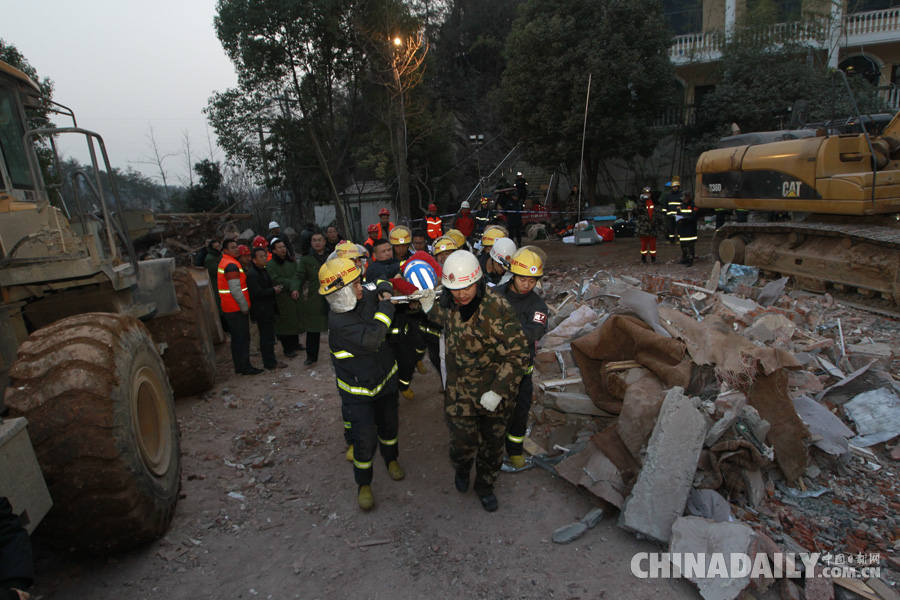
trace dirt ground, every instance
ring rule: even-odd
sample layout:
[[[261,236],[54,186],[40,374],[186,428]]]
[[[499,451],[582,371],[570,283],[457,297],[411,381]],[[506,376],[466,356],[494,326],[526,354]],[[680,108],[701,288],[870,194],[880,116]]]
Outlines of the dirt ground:
[[[289,361],[288,369],[253,377],[233,376],[227,345],[218,346],[218,382],[209,393],[177,401],[183,466],[181,499],[167,536],[141,549],[111,557],[92,557],[51,549],[38,535],[34,538],[37,578],[32,597],[49,599],[342,598],[588,598],[636,599],[700,598],[694,587],[684,580],[640,580],[631,574],[630,561],[635,553],[661,550],[616,526],[616,516],[606,517],[597,527],[569,545],[551,543],[551,532],[582,517],[596,505],[568,483],[538,468],[518,473],[502,473],[496,489],[501,508],[495,513],[485,513],[473,491],[461,495],[454,487],[437,373],[414,375],[415,400],[400,399],[400,461],[408,474],[402,482],[391,481],[382,461],[376,460],[373,487],[377,507],[368,514],[358,510],[351,466],[346,459],[338,397],[325,341],[319,363],[304,368],[304,355]],[[702,258],[690,269],[671,263],[680,256],[677,246],[662,244],[657,265],[640,265],[638,240],[625,238],[609,244],[577,247],[556,242],[540,242],[549,254],[550,269],[583,268],[588,275],[601,268],[638,277],[645,272],[706,278],[711,264]],[[698,256],[708,251],[709,233],[698,244]]]

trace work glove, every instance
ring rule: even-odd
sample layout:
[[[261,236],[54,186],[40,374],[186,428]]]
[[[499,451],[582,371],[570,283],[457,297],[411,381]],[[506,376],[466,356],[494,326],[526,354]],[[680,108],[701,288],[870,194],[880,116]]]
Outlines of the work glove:
[[[488,391],[482,395],[479,401],[482,407],[486,409],[491,412],[495,411],[502,399],[501,396],[492,391]]]
[[[421,305],[423,313],[429,313],[433,307],[435,299],[435,293],[433,289],[426,289],[417,293],[419,302]]]

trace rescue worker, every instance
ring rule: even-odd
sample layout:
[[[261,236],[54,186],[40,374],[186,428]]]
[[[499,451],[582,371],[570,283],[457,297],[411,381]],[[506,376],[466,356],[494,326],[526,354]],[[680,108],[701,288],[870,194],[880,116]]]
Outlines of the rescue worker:
[[[507,194],[505,203],[502,207],[509,232],[509,237],[515,241],[517,245],[521,245],[522,225],[523,214],[525,209],[525,201],[527,197],[527,183],[521,173],[518,172],[515,185],[517,192],[515,196]]]
[[[265,371],[253,366],[250,361],[250,337],[249,318],[250,302],[246,276],[238,259],[239,253],[237,240],[230,239],[225,242],[222,258],[217,269],[217,287],[222,309],[231,335],[230,347],[235,374],[256,375]]]
[[[697,230],[697,209],[694,204],[691,192],[686,191],[681,194],[681,202],[677,219],[678,234],[679,242],[681,246],[682,258],[678,263],[688,266],[692,266],[695,256],[695,244],[698,237]]]
[[[473,234],[475,223],[474,219],[471,214],[470,206],[467,201],[463,201],[460,206],[460,209],[456,217],[453,228],[457,230],[467,239]]]
[[[428,206],[428,213],[425,218],[426,226],[426,232],[429,245],[432,245],[434,241],[443,235],[442,224],[442,219],[437,213],[437,206],[433,203]]]
[[[378,236],[374,239],[387,239],[391,231],[395,226],[390,220],[390,211],[386,208],[382,208],[379,212],[379,223],[374,224],[378,229]]]
[[[641,246],[641,263],[647,263],[647,258],[649,254],[651,263],[655,263],[657,254],[656,244],[658,235],[665,234],[665,225],[663,213],[653,201],[652,194],[650,187],[644,187],[636,207],[636,224],[635,233],[640,238]]]
[[[443,265],[452,252],[455,252],[458,248],[454,240],[448,236],[444,236],[435,241],[433,248],[433,254],[435,258],[440,265]]]
[[[272,243],[273,250],[272,258],[267,264],[267,271],[274,284],[283,286],[285,292],[276,296],[277,311],[274,325],[276,337],[281,343],[284,356],[290,358],[295,358],[298,351],[304,350],[299,340],[299,335],[304,332],[301,322],[300,313],[300,292],[293,288],[298,267],[297,262],[288,252],[285,242],[279,238],[273,238]]]
[[[412,231],[412,245],[411,252],[429,252],[428,243],[428,239],[425,232],[419,228]]]
[[[715,216],[715,230],[719,230],[727,221],[729,209],[725,208],[714,208]]]
[[[398,461],[398,413],[397,366],[386,338],[395,309],[390,300],[392,288],[389,282],[382,282],[373,290],[363,288],[359,271],[350,260],[338,258],[326,262],[319,271],[319,293],[325,297],[331,309],[328,314],[329,342],[345,428],[349,430],[354,476],[358,489],[358,506],[368,511],[375,505],[371,489],[373,460],[377,444],[392,480],[401,480],[406,476]]]
[[[300,259],[291,287],[292,292],[299,292],[299,311],[302,327],[306,332],[306,349],[307,357],[303,364],[308,367],[318,361],[321,333],[328,329],[328,304],[315,290],[315,283],[318,279],[318,273],[326,261],[329,254],[325,252],[326,240],[325,235],[319,230],[312,235],[310,252]],[[307,289],[305,296],[303,290],[305,285]]]
[[[454,242],[458,249],[469,249],[469,246],[466,237],[463,233],[456,229],[451,229],[446,232],[445,236],[450,237]]]
[[[411,386],[414,371],[418,368],[419,372],[423,374],[427,371],[421,362],[426,350],[426,344],[420,328],[422,314],[418,301],[395,305],[395,311],[388,337],[388,341],[392,347],[398,368],[398,387],[400,394],[409,400],[413,400],[415,396]],[[404,266],[410,265],[410,269],[403,268],[403,278],[398,277],[391,280],[395,295],[409,295],[421,289],[434,289],[436,276],[433,268],[425,260],[407,260]]]
[[[422,308],[435,322],[443,326],[446,346],[445,413],[450,435],[450,458],[455,474],[455,486],[462,494],[468,490],[473,462],[476,469],[474,488],[485,510],[492,512],[499,508],[494,486],[503,461],[504,443],[509,418],[512,413],[518,388],[528,365],[527,342],[515,314],[509,303],[487,287],[477,258],[470,252],[461,250],[452,253],[444,265],[442,276],[443,291],[439,306],[433,306],[433,291],[423,291]]]
[[[269,235],[266,239],[268,245],[271,246],[273,238],[280,238],[285,245],[289,255],[294,257],[295,253],[291,243],[287,235],[282,235],[280,225],[275,221],[271,221],[268,226],[269,228]],[[271,256],[269,258],[271,261]]]
[[[509,261],[516,250],[515,242],[510,239],[505,237],[501,237],[496,240],[488,253],[482,254],[478,259],[487,280],[487,285],[492,287],[500,283],[508,269]]]
[[[508,237],[508,233],[506,229],[498,225],[490,225],[485,231],[482,237],[481,243],[482,245],[481,256],[488,254],[495,243],[496,239]]]
[[[380,281],[387,281],[394,277],[396,277],[400,270],[400,261],[393,257],[393,247],[387,239],[378,239],[373,244],[371,259],[366,270],[365,281],[376,283]]]
[[[371,251],[372,245],[375,241],[379,239],[379,235],[380,229],[378,224],[372,224],[368,226],[367,231],[368,238],[364,241],[364,245]]]
[[[261,248],[266,249],[267,253],[267,259],[271,261],[271,253],[268,248],[269,242],[263,236],[259,235],[254,237],[252,241],[252,248]],[[248,254],[249,256],[249,249]]]
[[[490,199],[486,197],[482,197],[480,202],[479,207],[474,216],[475,220],[475,232],[483,235],[493,223],[495,216]]]
[[[335,252],[336,256],[329,256],[329,261],[333,258],[345,258],[351,260],[360,271],[363,277],[365,273],[365,269],[366,255],[360,245],[354,244],[351,242],[343,242],[337,245]]]
[[[250,248],[242,244],[238,246],[238,259],[241,265],[241,267],[246,273],[251,263],[251,253]]]
[[[667,197],[666,212],[667,239],[669,244],[674,243],[677,239],[676,216],[680,213],[681,201],[680,176],[674,176],[671,181],[670,191]]]
[[[409,228],[401,225],[394,228],[389,235],[389,239],[392,249],[392,256],[401,264],[410,258],[413,254],[408,250],[412,240],[412,234]]]
[[[548,306],[534,290],[542,276],[545,257],[543,251],[533,246],[526,246],[515,253],[510,261],[511,278],[496,288],[497,293],[506,299],[514,309],[528,343],[529,360],[525,375],[520,383],[514,409],[508,425],[505,444],[512,466],[518,469],[525,466],[523,451],[523,445],[533,393],[532,372],[537,343],[547,331]]]

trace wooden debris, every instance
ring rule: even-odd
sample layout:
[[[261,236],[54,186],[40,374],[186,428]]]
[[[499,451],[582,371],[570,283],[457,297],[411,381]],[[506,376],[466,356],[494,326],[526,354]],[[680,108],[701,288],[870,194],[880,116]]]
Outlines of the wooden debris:
[[[347,541],[348,545],[353,549],[360,548],[372,546],[388,544],[394,540],[387,538],[381,539],[370,540],[359,542],[351,542]]]

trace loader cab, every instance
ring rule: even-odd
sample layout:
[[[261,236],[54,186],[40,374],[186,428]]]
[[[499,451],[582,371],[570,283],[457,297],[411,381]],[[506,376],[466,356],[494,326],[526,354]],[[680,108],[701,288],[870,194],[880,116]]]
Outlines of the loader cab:
[[[41,188],[40,177],[36,174],[37,158],[33,148],[25,145],[24,140],[26,129],[25,101],[34,103],[41,92],[36,84],[22,72],[5,63],[0,62],[0,212],[24,208],[14,204],[36,202]]]

